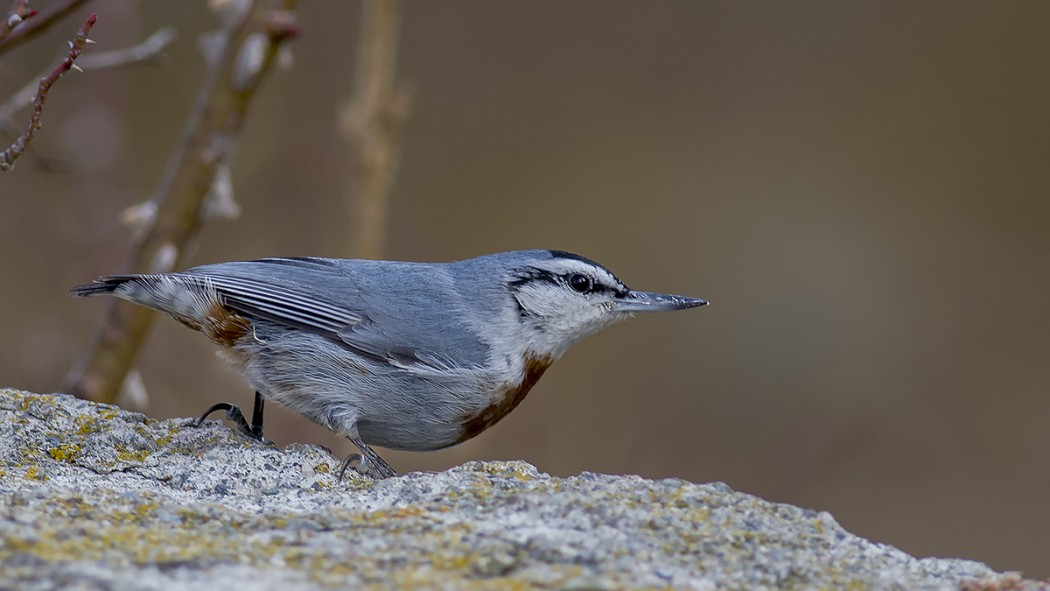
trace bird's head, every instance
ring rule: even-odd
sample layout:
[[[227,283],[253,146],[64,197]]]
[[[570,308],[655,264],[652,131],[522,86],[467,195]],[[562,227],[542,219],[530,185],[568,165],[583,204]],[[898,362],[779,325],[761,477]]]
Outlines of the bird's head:
[[[603,265],[581,256],[566,252],[540,250],[521,253],[521,260],[514,261],[507,277],[507,287],[518,314],[518,319],[535,353],[558,356],[577,340],[634,314],[679,310],[705,305],[706,300],[675,295],[632,290]]]

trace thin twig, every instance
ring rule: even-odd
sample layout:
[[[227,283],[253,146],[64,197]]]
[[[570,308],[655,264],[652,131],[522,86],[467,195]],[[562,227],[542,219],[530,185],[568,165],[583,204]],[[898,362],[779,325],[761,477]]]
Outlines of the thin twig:
[[[180,265],[192,249],[205,217],[202,212],[222,169],[230,163],[236,135],[261,81],[272,68],[282,43],[299,32],[293,19],[298,0],[282,0],[280,10],[273,10],[271,2],[252,0],[227,21],[219,38],[218,46],[183,129],[182,135],[151,198],[152,212],[135,245],[128,268],[135,271],[158,272],[169,271]],[[100,401],[114,402],[154,318],[148,309],[113,300],[108,305],[103,323],[84,361],[67,376],[67,390],[78,396]]]
[[[360,41],[352,99],[342,112],[340,130],[343,138],[354,151],[354,175],[349,200],[357,210],[357,228],[354,234],[353,255],[365,258],[381,258],[384,254],[389,196],[400,160],[400,130],[411,108],[412,96],[410,91],[397,81],[397,58],[400,23],[400,0],[366,0],[363,5]]]
[[[82,55],[76,63],[87,72],[124,67],[139,64],[149,64],[164,65],[169,56],[163,51],[175,40],[176,30],[171,27],[164,27],[154,33],[140,44],[125,48],[103,52],[96,52]],[[11,137],[17,137],[20,132],[14,117],[17,112],[31,104],[36,93],[39,78],[48,74],[45,72],[22,87],[0,106],[0,126]],[[61,160],[44,157],[28,146],[25,154],[33,156],[42,169],[50,171],[61,170],[65,167]]]
[[[4,39],[0,40],[0,54],[4,53],[18,45],[42,33],[65,16],[71,13],[90,0],[64,0],[51,3],[48,8],[37,13],[32,18],[18,24]]]
[[[36,131],[42,127],[41,119],[45,99],[50,88],[57,80],[69,70],[77,67],[74,62],[83,51],[83,47],[90,42],[88,35],[91,29],[97,20],[97,14],[91,14],[80,28],[73,40],[69,42],[69,52],[65,59],[48,75],[40,80],[37,92],[32,101],[33,106],[29,123],[24,131],[9,148],[0,153],[0,171],[7,171],[12,169],[15,161],[25,150],[34,137]]]
[[[13,29],[27,19],[36,15],[37,11],[28,7],[28,0],[16,0],[8,14],[0,24],[0,42],[7,38]]]
[[[157,31],[138,45],[110,51],[94,53],[82,56],[77,63],[84,71],[93,71],[123,67],[143,63],[160,63],[166,55],[162,51],[172,43],[175,37],[175,28],[166,27]],[[16,112],[32,103],[39,82],[34,80],[21,88],[0,106],[0,123],[13,123],[13,117]]]

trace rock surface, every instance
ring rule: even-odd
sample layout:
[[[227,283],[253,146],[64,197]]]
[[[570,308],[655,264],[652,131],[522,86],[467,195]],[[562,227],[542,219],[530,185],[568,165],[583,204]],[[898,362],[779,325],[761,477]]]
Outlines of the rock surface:
[[[247,441],[217,421],[195,429],[189,420],[153,420],[139,414],[62,395],[42,395],[0,388],[0,589],[247,589],[407,588],[482,589],[530,588],[590,590],[644,588],[723,589],[1050,589],[969,561],[916,558],[847,533],[827,514],[763,501],[721,485],[590,474],[564,479],[551,477],[522,462],[471,463],[439,474],[417,473],[378,482],[349,473],[342,483],[333,478],[339,461],[317,446],[294,445],[282,450]]]

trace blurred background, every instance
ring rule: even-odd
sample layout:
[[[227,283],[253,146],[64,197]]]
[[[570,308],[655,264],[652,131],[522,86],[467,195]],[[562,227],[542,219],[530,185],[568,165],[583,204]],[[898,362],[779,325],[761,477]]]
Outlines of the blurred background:
[[[402,162],[391,195],[386,255],[401,260],[450,260],[510,249],[544,247],[575,251],[605,263],[632,287],[707,297],[713,305],[686,313],[636,319],[583,342],[552,368],[521,406],[490,431],[459,447],[435,453],[382,453],[398,470],[439,470],[474,459],[523,459],[556,476],[592,471],[725,482],[738,490],[831,513],[850,531],[925,556],[963,557],[1035,577],[1050,577],[1050,464],[1050,34],[1050,3],[1029,2],[627,2],[521,3],[458,0],[404,5],[399,76],[414,88],[413,106],[402,133]],[[117,219],[122,210],[147,198],[157,183],[205,69],[195,39],[218,25],[203,2],[95,0],[97,50],[130,46],[166,24],[180,32],[167,68],[139,67],[69,76],[53,88],[35,149],[64,169],[45,171],[28,156],[0,179],[0,272],[4,275],[0,385],[54,392],[91,341],[106,302],[70,300],[68,287],[125,268],[131,236]],[[350,256],[356,219],[345,194],[351,167],[335,121],[351,90],[360,11],[358,2],[303,2],[293,65],[269,77],[249,114],[231,172],[242,218],[206,226],[191,264],[277,255]],[[250,406],[252,391],[216,357],[207,339],[160,317],[139,362],[154,417],[191,417],[221,399]],[[58,59],[86,10],[0,60],[0,101]],[[348,449],[324,430],[271,404],[265,433],[280,444],[297,441]]]

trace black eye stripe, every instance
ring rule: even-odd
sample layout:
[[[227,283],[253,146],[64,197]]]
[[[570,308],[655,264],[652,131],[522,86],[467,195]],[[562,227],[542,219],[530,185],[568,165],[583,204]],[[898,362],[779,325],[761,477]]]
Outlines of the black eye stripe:
[[[621,297],[629,293],[629,289],[621,282],[617,280],[615,284],[609,285],[584,272],[573,271],[562,274],[558,274],[542,269],[531,267],[518,271],[516,276],[509,283],[510,287],[517,288],[532,282],[540,281],[555,285],[562,285],[579,292],[571,285],[572,277],[579,275],[585,277],[590,284],[589,288],[579,293],[611,293]]]
[[[613,285],[606,284],[584,273],[575,272],[566,274],[561,277],[564,283],[574,290],[580,293],[610,293],[622,297],[626,295],[630,290],[621,284]],[[578,276],[583,277],[587,284],[585,287],[581,283],[582,290],[573,285],[573,279]]]
[[[559,283],[559,276],[544,270],[533,268],[528,268],[519,274],[509,283],[513,287],[518,287],[534,281],[542,281],[553,284]]]

